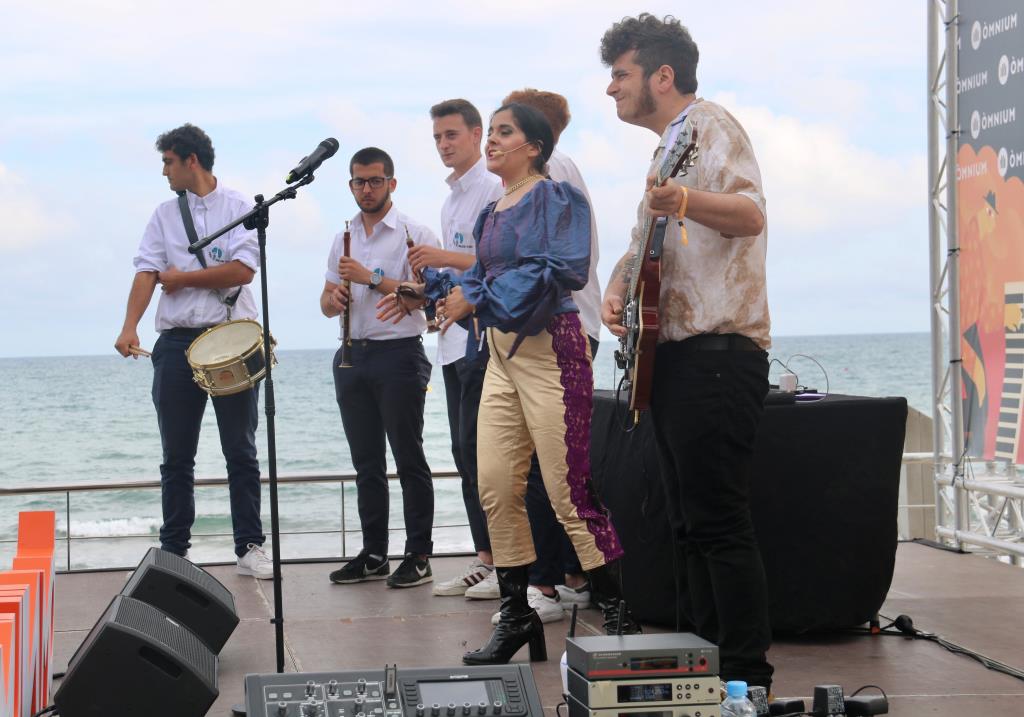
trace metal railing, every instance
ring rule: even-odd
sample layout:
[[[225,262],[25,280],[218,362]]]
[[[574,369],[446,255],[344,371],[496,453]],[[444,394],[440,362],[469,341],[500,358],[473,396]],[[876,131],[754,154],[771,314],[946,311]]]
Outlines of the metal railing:
[[[956,478],[953,470],[954,458],[948,454],[935,457],[934,453],[908,452],[903,454],[903,465],[930,464],[934,466],[934,478],[937,491],[957,490],[962,492],[967,510],[961,528],[940,524],[935,526],[936,539],[950,541],[964,549],[969,548],[998,556],[1008,557],[1013,564],[1024,565],[1024,475],[1021,467],[1004,461],[983,461],[963,459],[964,474]],[[935,509],[934,504],[909,505],[901,504],[900,509]]]
[[[0,488],[0,500],[9,498],[63,495],[65,531],[60,531],[61,522],[58,514],[57,543],[64,543],[65,566],[63,571],[75,573],[72,549],[74,544],[92,541],[124,541],[136,539],[156,539],[153,533],[131,533],[112,535],[75,535],[72,506],[72,495],[79,494],[142,490],[159,490],[161,486],[159,479],[116,482],[63,484],[44,486]],[[341,559],[348,558],[346,534],[360,532],[356,530],[346,530],[346,484],[354,484],[356,476],[350,473],[303,473],[278,476],[278,485],[283,488],[306,484],[337,484],[340,488],[340,529],[280,530],[280,536],[340,534]],[[229,480],[225,477],[195,478],[196,491],[227,486]],[[432,478],[448,480],[461,477],[455,470],[433,471]],[[211,533],[193,532],[193,538],[231,538],[231,532],[215,532]],[[466,528],[468,533],[468,523],[434,524],[433,529]],[[0,545],[16,544],[17,536],[0,538]],[[303,559],[338,559],[338,556],[304,556]],[[261,486],[269,485],[269,478],[261,475]],[[387,480],[397,482],[397,475],[388,473]],[[439,552],[435,555],[460,555],[462,551],[446,553]],[[133,567],[110,565],[102,569],[113,569]],[[391,527],[389,532],[402,531],[403,526]]]

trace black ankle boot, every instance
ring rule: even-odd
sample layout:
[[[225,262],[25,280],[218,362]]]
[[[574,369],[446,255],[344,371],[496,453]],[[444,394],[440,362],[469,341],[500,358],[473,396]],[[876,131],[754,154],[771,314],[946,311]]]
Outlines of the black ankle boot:
[[[541,619],[527,602],[528,566],[510,568],[496,567],[501,599],[500,619],[487,644],[480,649],[463,654],[463,663],[469,665],[506,664],[523,645],[529,643],[530,662],[546,661],[546,646]]]
[[[642,632],[641,625],[631,616],[622,595],[621,560],[615,560],[588,572],[592,590],[592,602],[600,608],[604,615],[604,622],[603,626],[607,635],[626,634],[638,634]],[[621,630],[620,626],[620,610],[622,611]]]

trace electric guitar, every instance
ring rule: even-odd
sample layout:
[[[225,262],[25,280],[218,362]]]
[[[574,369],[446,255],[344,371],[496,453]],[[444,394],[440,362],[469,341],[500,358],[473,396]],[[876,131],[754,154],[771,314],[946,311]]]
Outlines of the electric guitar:
[[[623,324],[626,330],[615,353],[616,364],[624,373],[618,390],[627,394],[635,425],[639,420],[640,412],[649,408],[655,353],[659,330],[658,312],[661,280],[661,262],[666,228],[669,220],[664,217],[656,218],[646,215],[642,234],[644,238],[636,257],[628,288],[624,297]],[[687,123],[681,129],[675,142],[666,152],[656,174],[655,186],[661,187],[671,178],[681,174],[686,175],[697,155],[697,129]]]

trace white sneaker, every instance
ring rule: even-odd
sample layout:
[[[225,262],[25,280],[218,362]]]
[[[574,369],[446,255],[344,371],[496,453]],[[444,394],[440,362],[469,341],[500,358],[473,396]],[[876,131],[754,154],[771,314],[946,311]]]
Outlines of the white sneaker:
[[[566,585],[556,585],[555,588],[560,597],[563,609],[567,611],[571,611],[574,604],[578,605],[578,609],[584,609],[590,607],[591,601],[591,595],[589,582],[584,584],[580,589],[572,588]]]
[[[527,590],[527,599],[529,606],[535,610],[543,623],[548,623],[564,619],[564,613],[558,593],[553,597],[545,596],[537,587],[529,586]],[[500,619],[500,612],[492,614],[491,625],[497,625]]]
[[[464,593],[466,598],[471,599],[486,600],[500,598],[500,592],[497,579],[497,570],[492,570],[484,579],[472,586],[467,588]]]
[[[439,596],[455,596],[465,594],[468,589],[478,584],[495,572],[492,566],[488,566],[476,558],[462,573],[448,580],[435,583],[432,590],[433,594]]]
[[[273,579],[274,575],[272,559],[267,554],[260,545],[252,543],[247,545],[248,551],[244,556],[238,558],[237,563],[237,573],[244,575],[250,575],[260,579]]]

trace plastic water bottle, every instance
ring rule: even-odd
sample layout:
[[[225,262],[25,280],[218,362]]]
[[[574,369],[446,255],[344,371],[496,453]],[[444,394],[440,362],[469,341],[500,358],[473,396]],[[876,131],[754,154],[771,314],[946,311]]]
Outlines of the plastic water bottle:
[[[560,661],[560,672],[562,687],[562,692],[563,696],[569,695],[568,678],[567,652],[563,651]]]
[[[756,717],[757,713],[754,705],[747,697],[747,683],[743,681],[730,681],[726,683],[727,697],[721,704],[721,713],[722,717]]]

